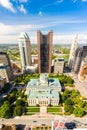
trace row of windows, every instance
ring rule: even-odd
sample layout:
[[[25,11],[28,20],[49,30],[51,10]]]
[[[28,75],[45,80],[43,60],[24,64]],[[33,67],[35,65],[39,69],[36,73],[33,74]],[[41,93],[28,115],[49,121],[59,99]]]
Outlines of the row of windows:
[[[36,100],[29,100],[28,103],[36,103]]]

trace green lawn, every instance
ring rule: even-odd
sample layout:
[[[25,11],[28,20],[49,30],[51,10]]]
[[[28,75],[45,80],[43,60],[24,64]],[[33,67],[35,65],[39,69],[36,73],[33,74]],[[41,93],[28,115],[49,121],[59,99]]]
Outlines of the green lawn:
[[[40,108],[38,107],[27,107],[27,110],[26,115],[32,115],[36,113],[40,112]]]
[[[59,107],[48,107],[47,110],[47,112],[58,113],[58,112],[62,112],[62,109]]]
[[[27,107],[27,112],[40,112],[40,108],[38,107]]]
[[[37,113],[35,112],[26,112],[25,116],[26,115],[32,115]]]

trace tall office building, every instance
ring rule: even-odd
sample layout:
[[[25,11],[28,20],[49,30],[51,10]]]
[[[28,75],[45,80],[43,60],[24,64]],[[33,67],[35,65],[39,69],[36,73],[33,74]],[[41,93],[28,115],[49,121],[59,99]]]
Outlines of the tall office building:
[[[19,43],[20,54],[22,63],[22,71],[23,73],[26,69],[28,65],[29,67],[31,64],[31,54],[30,41],[29,37],[26,32],[22,33],[21,33],[19,37],[18,43]]]
[[[78,79],[82,82],[87,82],[87,55],[82,61],[80,69],[78,76]]]
[[[6,80],[6,82],[8,82],[12,80],[13,78],[13,74],[11,66],[10,60],[7,54],[8,53],[2,52],[0,52],[0,76],[1,78],[5,78]]]
[[[78,73],[80,69],[82,61],[87,57],[87,46],[85,46],[77,48],[76,53],[75,51],[75,56],[73,64],[72,69],[75,73]]]
[[[73,42],[71,46],[70,54],[68,64],[70,69],[72,69],[72,65],[74,60],[75,52],[78,46],[78,35],[75,35],[74,41]]]
[[[39,29],[37,32],[38,49],[38,65],[39,73],[50,73],[51,71],[51,66],[52,58],[51,60],[52,56],[52,50],[53,36],[53,31],[51,30],[47,35],[43,35],[40,31]]]

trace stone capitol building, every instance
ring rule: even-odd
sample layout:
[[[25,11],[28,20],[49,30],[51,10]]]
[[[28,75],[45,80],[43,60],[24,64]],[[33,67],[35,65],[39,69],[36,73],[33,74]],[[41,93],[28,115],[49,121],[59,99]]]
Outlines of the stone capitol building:
[[[61,92],[61,85],[58,79],[56,78],[49,78],[48,80],[48,74],[46,73],[42,73],[41,75],[40,73],[40,78],[36,79],[30,79],[30,80],[26,88],[28,100],[28,105],[31,106],[37,106],[35,105],[44,106],[49,106],[47,105],[57,106],[59,103],[59,92]]]

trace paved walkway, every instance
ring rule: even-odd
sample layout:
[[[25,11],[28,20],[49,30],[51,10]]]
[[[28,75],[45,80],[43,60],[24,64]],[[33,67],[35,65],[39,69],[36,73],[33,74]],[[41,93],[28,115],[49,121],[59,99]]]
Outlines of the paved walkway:
[[[87,83],[81,82],[79,82],[78,77],[79,76],[73,73],[68,74],[72,77],[72,80],[73,78],[75,83],[73,84],[75,84],[75,88],[79,91],[81,95],[87,98]]]

